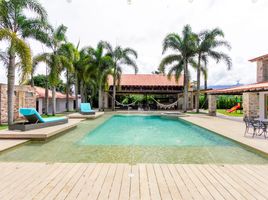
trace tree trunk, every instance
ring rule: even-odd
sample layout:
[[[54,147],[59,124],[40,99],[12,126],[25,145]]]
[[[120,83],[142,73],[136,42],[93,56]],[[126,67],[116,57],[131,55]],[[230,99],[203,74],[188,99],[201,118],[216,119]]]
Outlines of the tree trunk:
[[[195,99],[196,113],[199,113],[199,104],[200,88],[200,77],[201,65],[200,67],[201,63],[201,54],[198,55],[198,59],[197,74],[197,86]]]
[[[52,115],[55,116],[56,112],[56,88],[54,85],[52,88]]]
[[[69,112],[69,94],[70,90],[69,79],[69,72],[67,68],[66,73],[66,80],[67,78],[66,83],[66,111]]]
[[[34,75],[32,71],[31,76],[31,87],[34,87],[34,81],[33,77]]]
[[[7,102],[8,104],[8,125],[12,125],[13,124],[14,116],[14,91],[15,85],[14,87],[15,81],[15,55],[11,52],[10,51],[9,57],[8,74],[8,92],[7,90],[8,96]]]
[[[184,92],[183,107],[183,112],[187,112],[188,102],[188,62],[186,59],[185,63],[184,72]]]
[[[204,106],[207,110],[208,107],[207,94],[206,92],[204,96],[205,102]],[[204,89],[207,90],[208,89],[207,82],[207,76],[205,76],[204,81]]]
[[[84,92],[83,82],[81,79],[80,86],[80,90],[81,102],[84,103],[85,103]]]
[[[103,107],[103,99],[102,90],[102,86],[100,83],[99,90],[98,101],[99,107],[99,111],[101,111]]]
[[[116,75],[114,75],[113,80],[113,91],[112,106],[112,110],[115,111],[115,107],[116,93]]]
[[[75,91],[76,105],[76,111],[79,111],[78,105],[79,107],[78,100],[78,91],[79,87],[78,89],[79,85],[79,81],[77,75],[78,74],[74,75],[77,76],[75,78],[76,82],[75,87]]]
[[[45,114],[48,115],[49,101],[49,95],[48,86],[48,82],[46,79],[45,93],[45,103],[44,101],[45,107]]]

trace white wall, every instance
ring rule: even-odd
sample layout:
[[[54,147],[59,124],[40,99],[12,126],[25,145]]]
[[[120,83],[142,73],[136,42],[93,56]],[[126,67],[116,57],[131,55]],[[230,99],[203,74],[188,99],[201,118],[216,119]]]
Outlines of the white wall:
[[[61,113],[66,111],[66,100],[64,99],[57,99],[56,102],[56,113]],[[44,99],[42,98],[37,99],[39,100],[39,109],[38,111],[41,115],[42,113],[42,109],[45,109]],[[71,99],[69,101],[69,109],[70,111],[74,110],[74,101],[75,100]],[[52,112],[52,99],[49,99],[48,113],[51,114]]]

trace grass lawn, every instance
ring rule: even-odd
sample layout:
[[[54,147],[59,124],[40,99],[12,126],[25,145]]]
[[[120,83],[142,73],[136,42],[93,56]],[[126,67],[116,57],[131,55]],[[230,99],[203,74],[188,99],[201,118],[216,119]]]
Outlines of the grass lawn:
[[[44,115],[40,115],[44,118],[57,117],[62,117],[66,115],[63,114],[56,114],[55,116],[51,115],[47,115],[43,114]]]
[[[8,125],[0,125],[0,130],[3,130],[8,128]]]
[[[242,111],[238,110],[239,111],[235,111],[231,113],[229,113],[224,109],[217,109],[217,112],[223,114],[224,115],[236,117],[243,117],[243,115]]]

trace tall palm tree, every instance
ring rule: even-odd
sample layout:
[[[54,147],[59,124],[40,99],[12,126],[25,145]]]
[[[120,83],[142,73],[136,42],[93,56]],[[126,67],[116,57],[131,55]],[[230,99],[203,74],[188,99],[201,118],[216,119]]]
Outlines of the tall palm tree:
[[[103,42],[103,44],[105,47],[108,53],[106,54],[112,58],[112,64],[113,88],[113,92],[112,109],[115,110],[116,87],[116,84],[120,85],[120,81],[122,72],[122,67],[125,65],[130,66],[134,69],[135,73],[135,75],[138,71],[138,67],[137,67],[135,59],[137,59],[138,55],[136,51],[130,48],[122,48],[121,46],[117,46],[113,49],[111,45],[107,42]]]
[[[184,90],[183,107],[183,111],[187,113],[188,101],[188,94],[189,76],[189,72],[188,65],[194,63],[193,57],[195,56],[195,52],[197,36],[192,31],[191,27],[188,25],[186,25],[183,30],[181,35],[174,33],[167,35],[163,42],[163,55],[167,50],[171,49],[170,50],[174,51],[174,54],[167,55],[167,56],[163,58],[160,64],[159,69],[160,71],[164,73],[166,68],[169,66],[171,66],[169,70],[168,75],[169,79],[174,74],[177,81],[183,72],[184,76]]]
[[[52,87],[52,115],[55,115],[56,111],[56,86],[58,83],[61,72],[67,67],[72,70],[73,66],[73,65],[70,61],[65,55],[61,55],[60,49],[63,44],[65,43],[66,39],[65,34],[68,28],[63,25],[58,26],[55,30],[53,29],[50,36],[50,39],[47,44],[51,49],[53,51],[50,53],[44,53],[37,55],[34,59],[34,63],[39,64],[37,63],[44,62],[45,62],[49,68],[49,72],[48,79],[49,82]],[[48,103],[47,101],[46,106]]]
[[[207,63],[210,58],[214,60],[218,63],[218,62],[223,61],[227,64],[228,70],[230,70],[232,63],[231,59],[228,55],[223,52],[216,50],[220,47],[227,47],[229,50],[231,47],[227,41],[219,39],[220,38],[224,38],[224,34],[222,30],[217,28],[216,28],[212,30],[208,30],[201,32],[198,36],[196,52],[198,60],[197,69],[197,90],[195,102],[196,106],[196,111],[198,114],[199,110],[199,106],[200,84],[200,75],[202,70],[201,68],[202,60],[205,65],[205,70],[207,67]]]
[[[10,0],[8,1],[4,0],[0,0],[0,21],[1,39],[6,39],[9,41],[8,54],[8,65],[7,63],[8,71],[8,124],[13,124],[14,97],[14,87],[15,79],[16,57],[18,57],[23,61],[21,66],[24,70],[25,73],[29,73],[31,68],[31,60],[30,62],[31,54],[29,48],[23,41],[26,38],[33,38],[41,41],[45,40],[45,31],[47,27],[46,18],[47,20],[47,14],[45,10],[39,2],[35,0]],[[31,17],[25,14],[25,10],[31,11],[35,17]]]
[[[71,83],[70,78],[74,70],[73,64],[78,60],[80,56],[78,51],[76,47],[71,43],[64,43],[59,49],[59,54],[65,56],[69,61],[72,65],[65,66],[66,76],[66,111],[69,112],[69,103],[70,85]],[[72,67],[69,67],[70,66]]]
[[[98,92],[98,98],[99,110],[102,110],[103,108],[103,94],[102,96],[104,86],[107,81],[108,75],[111,74],[111,68],[112,60],[110,56],[106,54],[105,53],[105,48],[104,50],[105,44],[105,43],[101,41],[97,44],[97,45],[96,49],[92,48],[89,48],[88,50],[90,57],[90,61],[89,63],[91,66],[96,68],[96,73]]]

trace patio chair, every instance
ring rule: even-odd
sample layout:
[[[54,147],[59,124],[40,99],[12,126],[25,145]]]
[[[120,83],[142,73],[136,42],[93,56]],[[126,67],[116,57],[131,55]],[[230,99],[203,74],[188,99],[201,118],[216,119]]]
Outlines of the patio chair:
[[[260,122],[256,120],[253,118],[245,117],[244,120],[246,127],[244,135],[245,136],[250,133],[250,134],[252,134],[253,139],[255,135],[256,135],[260,128]],[[254,131],[251,133],[250,132],[250,128],[251,129]]]
[[[92,109],[90,103],[81,103],[80,106],[80,114],[85,115],[95,115],[95,111],[93,110]]]
[[[25,131],[42,128],[52,126],[68,123],[68,118],[64,117],[58,117],[44,118],[37,112],[35,108],[22,108],[18,110],[27,120],[27,122],[20,123],[16,123],[12,125],[9,126],[9,130],[18,130]]]
[[[260,121],[259,124],[259,135],[258,133],[259,136],[263,134],[265,139],[266,139],[267,135],[267,124],[262,121]]]

